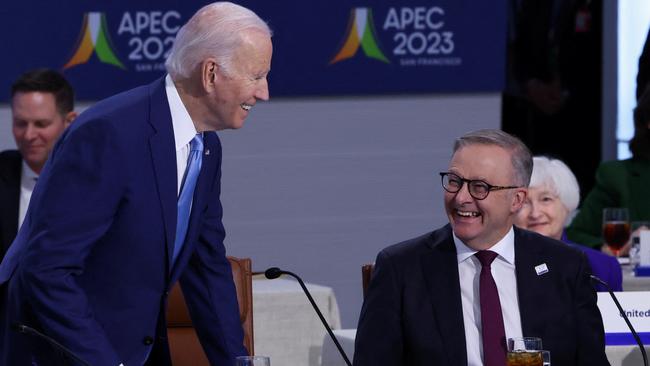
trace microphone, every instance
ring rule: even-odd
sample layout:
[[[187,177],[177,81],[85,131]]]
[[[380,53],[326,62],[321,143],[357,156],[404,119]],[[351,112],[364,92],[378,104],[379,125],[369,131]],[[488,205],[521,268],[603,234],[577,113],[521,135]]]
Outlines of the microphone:
[[[52,338],[44,334],[33,328],[23,324],[18,323],[14,323],[11,327],[13,330],[19,333],[29,335],[44,340],[52,346],[52,347],[66,355],[73,360],[82,365],[87,366],[92,366],[82,359],[70,350]]]
[[[640,349],[642,355],[643,361],[645,366],[648,366],[648,361],[646,353],[645,348],[638,335],[628,318],[624,310],[618,301],[611,288],[608,283],[596,276],[590,275],[590,279],[604,286],[612,298],[621,315],[624,319],[634,338]]]
[[[275,279],[283,275],[288,275],[295,278],[299,283],[310,302],[313,308],[316,312],[329,335],[335,344],[339,352],[344,360],[348,366],[351,366],[351,363],[331,329],[311,295],[304,283],[302,279],[297,275],[291,272],[282,270],[276,267],[272,267],[265,271],[265,277],[270,280]]]

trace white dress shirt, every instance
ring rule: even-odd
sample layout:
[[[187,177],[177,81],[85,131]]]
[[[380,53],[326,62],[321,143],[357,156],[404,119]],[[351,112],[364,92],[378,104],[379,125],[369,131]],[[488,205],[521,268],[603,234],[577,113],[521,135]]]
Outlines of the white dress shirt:
[[[180,97],[173,81],[168,74],[165,79],[165,83],[166,93],[171,115],[175,142],[177,170],[177,196],[180,195],[181,186],[187,165],[190,149],[190,143],[197,133],[198,133],[192,120]]]
[[[468,366],[483,366],[483,359],[479,286],[480,273],[482,267],[480,261],[474,255],[477,251],[468,247],[453,234],[453,239],[456,246],[464,325],[465,331]],[[491,266],[491,272],[497,286],[503,317],[506,338],[518,337],[522,336],[521,322],[518,301],[515,266],[514,233],[512,227],[502,239],[489,249],[498,254]]]
[[[21,174],[20,189],[19,210],[18,225],[18,230],[22,226],[29,204],[35,186],[38,178],[38,174],[33,171],[27,164],[23,159],[22,164]]]

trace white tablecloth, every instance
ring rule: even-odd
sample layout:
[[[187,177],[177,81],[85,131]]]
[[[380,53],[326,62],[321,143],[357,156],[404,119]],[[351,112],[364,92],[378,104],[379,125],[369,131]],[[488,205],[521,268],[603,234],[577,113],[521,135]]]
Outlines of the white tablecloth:
[[[271,356],[271,365],[276,366],[320,366],[321,350],[326,332],[317,315],[297,282],[283,278],[272,280],[254,278],[253,283],[253,304],[254,342],[255,354]],[[327,322],[336,330],[341,327],[339,310],[333,290],[328,287],[311,284],[306,284]]]
[[[635,277],[633,271],[632,267],[629,265],[622,265],[623,275],[623,291],[650,291],[650,277]]]
[[[637,346],[606,346],[606,353],[611,366],[638,366],[643,364],[641,353]],[[345,362],[343,361],[331,339],[328,337],[324,339],[322,359],[322,366],[345,366]],[[342,329],[333,331],[336,337],[351,361],[352,361],[354,350],[354,342],[356,334],[356,329]],[[646,346],[646,353],[650,353],[650,347]]]
[[[338,351],[334,343],[329,336],[324,341],[322,352],[322,366],[346,366],[345,362]],[[353,361],[354,347],[354,342],[356,335],[356,329],[340,329],[332,331],[341,345],[341,346],[351,362]]]

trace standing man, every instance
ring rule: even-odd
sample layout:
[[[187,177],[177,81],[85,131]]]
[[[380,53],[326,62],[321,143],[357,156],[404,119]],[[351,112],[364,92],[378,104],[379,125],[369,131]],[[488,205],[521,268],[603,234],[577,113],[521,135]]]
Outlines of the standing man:
[[[444,203],[450,224],[422,236],[387,248],[378,254],[372,280],[362,309],[357,333],[354,364],[358,366],[438,365],[459,366],[504,366],[506,362],[506,338],[527,336],[542,338],[544,349],[550,350],[553,366],[581,366],[608,365],[604,350],[604,331],[599,311],[596,305],[596,294],[590,283],[588,263],[582,253],[559,242],[528,231],[513,228],[514,216],[524,203],[532,169],[532,160],[529,150],[518,139],[499,130],[482,130],[466,134],[455,142],[453,155],[447,171],[440,173],[444,190]]]
[[[250,10],[228,2],[217,2],[203,7],[180,29],[166,65],[169,75],[154,82],[101,101],[84,113],[58,142],[35,190],[25,223],[0,268],[0,283],[7,281],[6,324],[25,324],[39,329],[92,365],[169,365],[170,361],[166,335],[165,310],[169,288],[179,279],[189,309],[206,354],[212,365],[233,365],[235,356],[246,354],[235,290],[223,243],[222,208],[220,203],[221,145],[214,131],[240,128],[256,101],[269,99],[267,79],[272,55],[271,33],[266,23]],[[2,365],[60,365],[67,361],[47,344],[34,337],[5,330]]]
[[[57,139],[76,116],[74,110],[74,92],[67,80],[58,72],[47,69],[38,69],[24,73],[13,84],[11,90],[12,130],[18,150],[8,150],[0,153],[0,262],[14,239],[19,228],[22,224],[37,179]]]

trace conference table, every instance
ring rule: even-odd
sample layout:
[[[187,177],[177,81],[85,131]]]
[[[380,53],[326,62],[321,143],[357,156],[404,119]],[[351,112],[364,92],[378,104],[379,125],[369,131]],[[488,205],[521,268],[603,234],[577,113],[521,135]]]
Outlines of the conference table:
[[[643,277],[636,277],[633,270],[632,266],[628,265],[621,265],[623,273],[623,291],[650,291],[650,277],[647,276]]]
[[[635,346],[606,346],[606,352],[608,360],[612,366],[635,366],[642,365],[642,358],[640,350]],[[322,366],[345,366],[345,363],[338,352],[333,342],[328,337],[324,339],[322,351]],[[356,334],[356,329],[342,329],[333,331],[342,347],[352,361],[354,350],[354,342]],[[646,353],[650,354],[650,346],[646,346]]]
[[[282,278],[271,280],[255,276],[253,280],[253,308],[254,342],[255,354],[269,356],[273,366],[320,366],[323,341],[326,335],[326,331],[297,281]],[[335,329],[341,328],[341,323],[338,305],[333,290],[329,287],[307,283],[306,285],[327,321]]]
[[[637,346],[626,345],[624,346],[606,346],[606,353],[609,361],[612,366],[636,366],[642,364],[642,356],[640,351]],[[650,291],[650,277],[636,277],[631,266],[627,265],[622,265],[623,275],[623,287],[624,291]],[[346,366],[332,340],[328,336],[324,341],[322,349],[322,366]],[[356,335],[356,329],[339,329],[333,331],[342,347],[351,361],[354,353],[354,343]],[[650,354],[650,346],[646,346],[646,353]]]

